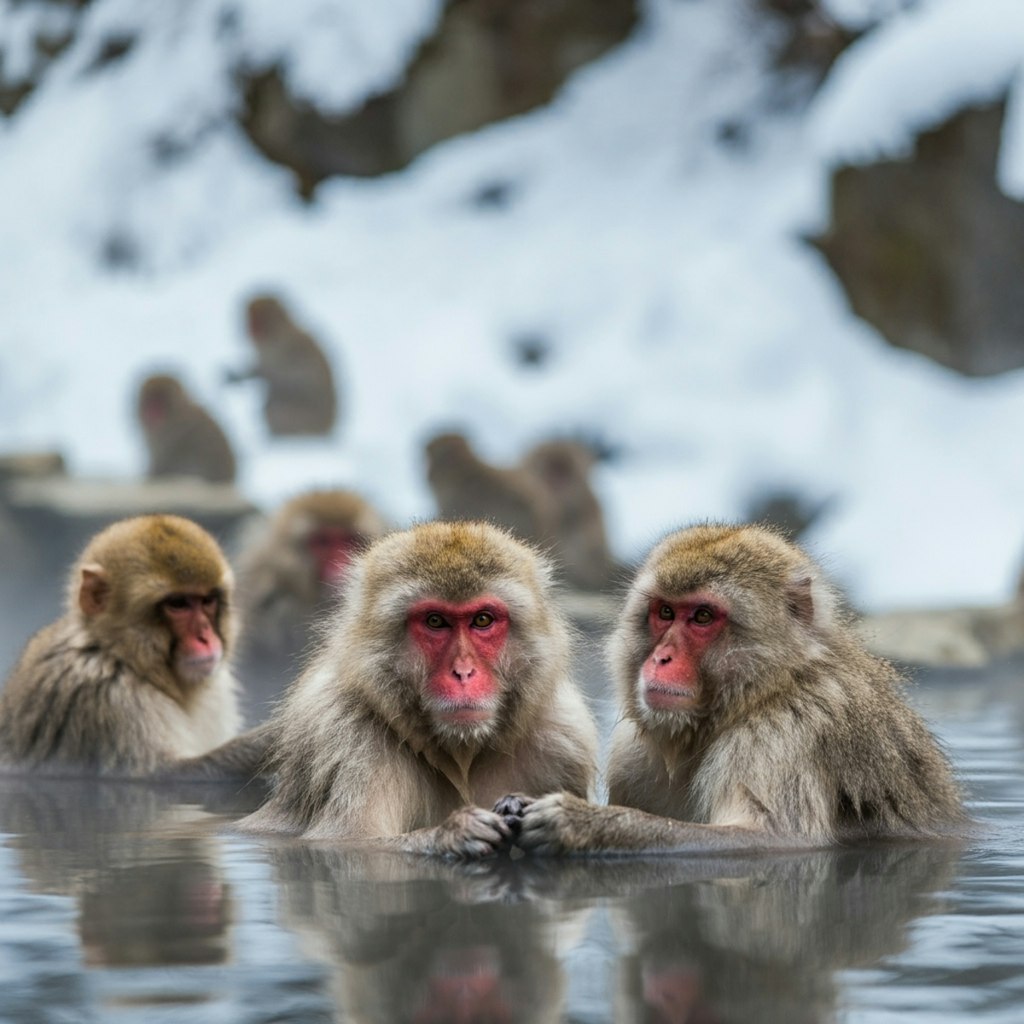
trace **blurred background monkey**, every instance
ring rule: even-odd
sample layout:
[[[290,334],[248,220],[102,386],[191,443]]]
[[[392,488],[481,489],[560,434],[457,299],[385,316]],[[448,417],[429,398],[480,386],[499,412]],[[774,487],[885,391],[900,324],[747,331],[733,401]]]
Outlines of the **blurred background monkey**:
[[[571,586],[586,590],[607,588],[614,580],[618,566],[609,549],[601,505],[591,486],[589,476],[597,456],[593,448],[583,442],[566,439],[557,439],[539,443],[528,451],[522,461],[523,468],[535,475],[548,492],[553,513],[551,536],[553,551],[566,582]]]
[[[252,379],[261,379],[265,386],[264,414],[269,431],[273,436],[304,436],[329,434],[334,428],[337,415],[337,394],[331,365],[321,347],[311,335],[299,327],[277,297],[263,293],[253,297],[246,305],[246,324],[249,338],[255,351],[256,361],[248,370],[229,373],[226,378],[230,384]]]
[[[152,478],[168,476],[193,476],[215,483],[232,483],[236,475],[236,460],[230,444],[221,427],[207,411],[192,399],[180,381],[172,375],[160,374],[146,377],[139,390],[137,408],[138,421],[143,432],[149,455],[148,476]]]
[[[92,539],[71,571],[65,616],[32,637],[0,695],[0,764],[72,774],[141,775],[175,759],[197,755],[230,739],[237,731],[236,685],[228,663],[236,634],[232,573],[213,537],[187,519],[157,515],[118,521]]]
[[[522,467],[501,468],[490,465],[478,457],[465,437],[458,433],[441,433],[426,443],[427,479],[436,501],[439,517],[446,520],[484,520],[506,528],[522,540],[543,544],[550,541],[555,523],[554,503],[543,483]]]
[[[310,623],[336,596],[337,590],[352,559],[366,544],[383,534],[387,524],[371,504],[355,492],[339,489],[305,491],[284,504],[272,517],[251,530],[238,558],[239,598],[246,627],[246,648],[261,652],[292,657],[308,644]]]

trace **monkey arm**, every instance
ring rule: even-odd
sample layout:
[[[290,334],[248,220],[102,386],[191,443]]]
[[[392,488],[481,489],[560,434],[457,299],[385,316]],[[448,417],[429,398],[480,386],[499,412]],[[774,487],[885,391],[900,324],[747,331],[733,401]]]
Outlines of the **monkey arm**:
[[[708,853],[800,848],[809,844],[797,837],[777,835],[753,828],[734,825],[707,825],[665,818],[632,808],[613,806],[596,806],[567,793],[558,793],[539,798],[524,808],[517,844],[531,854],[554,855],[653,853]]]
[[[203,755],[174,761],[157,772],[158,777],[182,781],[247,781],[253,778],[267,776],[273,772],[272,751],[278,731],[276,722],[272,719],[224,743]]]

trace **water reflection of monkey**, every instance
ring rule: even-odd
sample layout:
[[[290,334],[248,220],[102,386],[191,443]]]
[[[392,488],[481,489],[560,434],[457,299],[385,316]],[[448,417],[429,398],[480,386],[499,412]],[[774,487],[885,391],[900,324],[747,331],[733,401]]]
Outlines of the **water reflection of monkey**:
[[[415,861],[382,853],[371,854],[305,847],[274,851],[285,921],[301,933],[332,966],[339,1017],[362,1022],[499,1022],[531,1024],[561,1019],[567,979],[560,958],[561,947],[577,940],[583,911],[563,908],[557,919],[549,902],[528,900],[508,901],[507,883],[495,869],[469,869],[463,864]]]
[[[605,946],[614,958],[614,1021],[668,1024],[759,1021],[768,1024],[809,1024],[834,1019],[841,994],[840,970],[870,966],[905,949],[913,922],[940,909],[935,895],[948,887],[960,850],[955,844],[892,845],[778,855],[591,861],[500,860],[464,865],[316,848],[274,850],[283,917],[332,968],[339,1015],[359,1021],[544,1021],[576,1016],[567,985],[587,905],[607,900],[611,908],[611,941],[596,936],[590,948]]]
[[[834,1018],[841,989],[836,972],[870,965],[905,948],[909,926],[921,915],[936,912],[935,894],[948,884],[960,850],[946,844],[914,848],[904,846],[819,852],[765,860],[741,859],[719,862],[730,874],[648,891],[625,901],[616,913],[615,926],[626,951],[620,960],[615,1021],[655,1024],[698,1024],[754,1020],[768,1024],[813,1024]]]
[[[172,790],[144,785],[49,780],[3,779],[0,783],[0,832],[10,833],[5,844],[15,851],[19,867],[32,891],[72,897],[77,908],[77,928],[86,966],[155,966],[222,963],[230,957],[231,892],[220,868],[220,843],[199,824],[204,817],[194,804],[203,796],[194,787],[188,791],[190,805],[178,804]]]

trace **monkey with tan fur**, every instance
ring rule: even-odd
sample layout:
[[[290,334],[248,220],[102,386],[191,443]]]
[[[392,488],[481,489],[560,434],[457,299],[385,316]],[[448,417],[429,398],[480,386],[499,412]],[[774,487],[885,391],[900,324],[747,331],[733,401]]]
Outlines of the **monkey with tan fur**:
[[[271,736],[266,762],[276,773],[274,791],[265,806],[242,822],[242,828],[382,846],[408,852],[454,856],[486,856],[508,842],[511,832],[502,814],[483,809],[511,790],[542,792],[563,790],[585,798],[595,777],[596,735],[592,719],[570,676],[570,632],[552,597],[551,568],[540,556],[499,529],[482,523],[428,523],[380,539],[350,565],[339,608],[319,651],[287,695],[274,720],[254,738],[256,756],[263,757],[267,735]],[[227,746],[237,754],[245,737]]]
[[[93,537],[71,571],[65,616],[33,636],[0,694],[0,765],[69,774],[142,775],[175,759],[198,755],[230,739],[237,731],[236,685],[228,663],[236,635],[232,572],[213,538],[190,520],[158,514],[120,521]]]
[[[901,680],[892,666],[868,654],[856,638],[816,565],[800,550],[765,528],[708,525],[675,532],[653,550],[634,581],[609,648],[624,715],[614,734],[608,775],[610,807],[594,807],[572,794],[548,795],[526,805],[518,841],[523,848],[539,853],[595,853],[816,847],[877,837],[942,837],[961,832],[967,820],[950,766],[931,733],[904,699]]]
[[[564,577],[571,586],[594,590],[606,587],[612,582],[619,568],[609,549],[601,505],[591,486],[589,476],[596,457],[592,448],[582,442],[566,439],[556,439],[537,444],[527,452],[522,461],[522,467],[535,476],[548,492],[553,510],[552,542]]]
[[[236,475],[236,460],[230,444],[221,427],[205,409],[193,400],[179,380],[168,373],[148,376],[140,387],[137,406],[138,421],[143,431],[149,455],[148,475],[152,478],[170,476],[193,476],[215,483],[232,483]]]
[[[306,491],[286,503],[243,544],[238,560],[239,592],[248,645],[261,652],[294,654],[306,645],[311,621],[333,599],[352,560],[364,546],[386,532],[383,518],[369,502],[352,491],[337,489]]]
[[[282,302],[276,296],[261,294],[253,297],[246,305],[246,327],[256,355],[256,363],[249,370],[228,374],[228,383],[236,383],[251,379],[261,379],[266,385],[264,413],[269,432],[276,436],[328,435],[334,428],[337,416],[337,394],[332,368],[322,348],[312,336],[296,324]]]
[[[480,458],[463,435],[456,433],[443,433],[432,438],[425,446],[428,482],[436,501],[440,518],[448,520],[486,520],[508,529],[517,537],[528,542],[545,543],[551,541],[555,520],[554,502],[545,485],[531,472],[522,467],[506,468],[492,466]]]

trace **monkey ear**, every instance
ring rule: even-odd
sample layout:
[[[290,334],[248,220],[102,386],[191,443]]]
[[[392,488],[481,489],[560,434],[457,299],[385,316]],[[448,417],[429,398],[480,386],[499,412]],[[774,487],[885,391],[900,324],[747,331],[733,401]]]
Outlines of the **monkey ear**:
[[[814,620],[813,579],[809,575],[790,579],[786,589],[787,604],[794,617],[809,626]]]
[[[78,598],[79,608],[86,616],[91,617],[97,615],[105,609],[110,595],[110,585],[105,572],[99,564],[94,563],[82,567]]]

